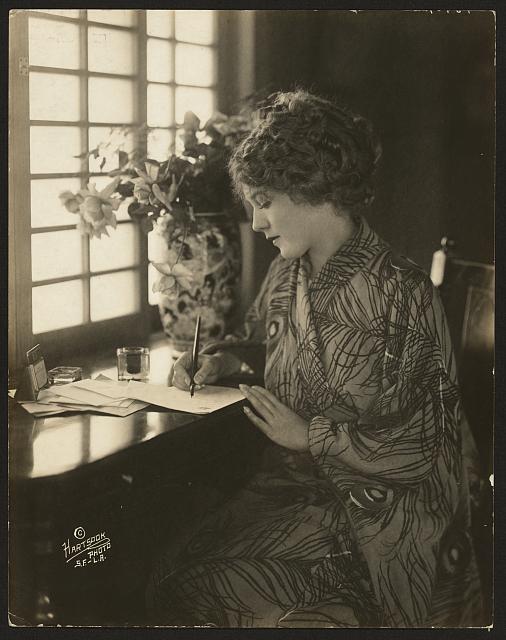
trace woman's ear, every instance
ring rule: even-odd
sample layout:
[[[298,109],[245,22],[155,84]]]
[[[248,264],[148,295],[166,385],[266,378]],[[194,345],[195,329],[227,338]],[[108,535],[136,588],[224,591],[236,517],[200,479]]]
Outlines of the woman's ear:
[[[247,219],[251,222],[253,219],[253,207],[249,201],[245,199],[243,199],[243,205],[246,212]]]

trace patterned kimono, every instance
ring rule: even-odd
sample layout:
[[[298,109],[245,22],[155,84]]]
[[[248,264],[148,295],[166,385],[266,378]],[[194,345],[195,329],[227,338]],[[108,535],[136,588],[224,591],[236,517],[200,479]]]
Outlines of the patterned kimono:
[[[481,599],[470,529],[471,495],[469,488],[476,469],[470,432],[461,416],[455,364],[440,298],[427,276],[414,264],[398,256],[360,219],[358,233],[339,248],[311,282],[306,258],[291,261],[275,258],[240,335],[207,349],[233,349],[246,362],[261,348],[266,350],[265,387],[309,423],[309,452],[299,454],[274,444],[267,447],[260,472],[231,501],[206,516],[200,529],[177,555],[167,554],[158,564],[148,588],[148,600],[154,623],[180,626],[193,625],[228,627],[369,627],[478,626]]]

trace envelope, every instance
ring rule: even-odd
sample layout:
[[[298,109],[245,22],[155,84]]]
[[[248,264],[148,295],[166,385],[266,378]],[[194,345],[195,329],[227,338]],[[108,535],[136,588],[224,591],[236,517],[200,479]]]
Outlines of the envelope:
[[[128,397],[126,390],[128,387],[128,382],[108,380],[104,379],[86,379],[74,382],[69,385],[77,389],[90,391],[94,393],[103,395],[115,399]]]
[[[47,389],[41,391],[38,398],[38,402],[71,402],[74,404],[84,404],[96,406],[101,406],[114,405],[121,402],[122,398],[113,398],[110,396],[83,388],[73,386],[73,382],[65,385],[60,385]]]

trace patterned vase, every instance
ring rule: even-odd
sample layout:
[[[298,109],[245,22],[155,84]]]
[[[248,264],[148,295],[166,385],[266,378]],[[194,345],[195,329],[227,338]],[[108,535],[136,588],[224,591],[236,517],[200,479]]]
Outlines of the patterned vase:
[[[159,228],[150,233],[149,256],[151,263],[174,265],[177,259],[182,276],[175,275],[174,287],[157,295],[162,326],[175,351],[184,351],[191,347],[193,341],[197,316],[201,315],[200,344],[209,340],[222,338],[230,327],[230,321],[237,308],[238,290],[241,267],[241,249],[239,227],[235,219],[223,213],[196,213],[196,230],[183,235],[181,231],[172,234],[170,239]]]

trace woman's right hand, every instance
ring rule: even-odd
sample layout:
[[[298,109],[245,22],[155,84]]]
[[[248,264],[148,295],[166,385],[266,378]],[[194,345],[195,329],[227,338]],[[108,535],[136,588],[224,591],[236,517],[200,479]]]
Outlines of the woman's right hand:
[[[206,384],[211,384],[222,378],[237,372],[241,366],[240,360],[235,356],[229,353],[221,352],[212,355],[200,354],[198,358],[198,368],[194,379],[197,389]],[[168,386],[173,386],[186,391],[190,388],[191,367],[192,357],[190,352],[185,352],[176,360],[168,377]]]

